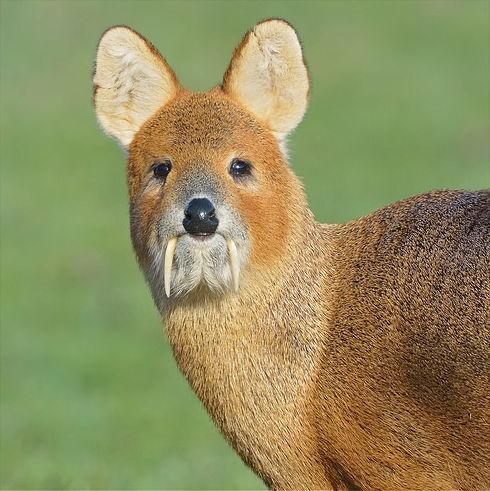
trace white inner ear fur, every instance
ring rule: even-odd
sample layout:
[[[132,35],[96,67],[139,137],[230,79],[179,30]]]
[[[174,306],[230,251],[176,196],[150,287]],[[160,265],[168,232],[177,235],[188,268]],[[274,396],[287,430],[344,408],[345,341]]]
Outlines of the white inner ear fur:
[[[307,107],[309,84],[308,74],[299,40],[293,28],[282,20],[270,20],[258,24],[245,37],[233,58],[224,80],[223,89],[268,125],[281,143],[289,132],[293,130],[301,120]]]
[[[173,72],[160,55],[138,34],[125,27],[114,27],[106,32],[101,39],[97,50],[96,67],[93,82],[96,89],[94,99],[97,118],[105,132],[116,138],[123,147],[127,149],[137,132],[148,118],[175,95],[178,89],[178,83]]]

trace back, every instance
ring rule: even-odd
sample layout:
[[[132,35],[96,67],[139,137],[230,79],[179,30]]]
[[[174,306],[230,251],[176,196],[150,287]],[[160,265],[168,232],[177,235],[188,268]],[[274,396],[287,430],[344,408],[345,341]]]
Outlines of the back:
[[[434,489],[434,482],[442,489],[480,489],[490,487],[489,462],[490,445],[489,424],[490,277],[490,191],[476,192],[436,192],[408,199],[389,206],[365,218],[340,227],[336,241],[336,276],[332,326],[327,336],[322,375],[323,411],[327,416],[320,426],[326,454],[333,455],[328,464],[337,480],[368,489]],[[378,441],[391,442],[380,449]],[[338,433],[339,426],[346,431]]]

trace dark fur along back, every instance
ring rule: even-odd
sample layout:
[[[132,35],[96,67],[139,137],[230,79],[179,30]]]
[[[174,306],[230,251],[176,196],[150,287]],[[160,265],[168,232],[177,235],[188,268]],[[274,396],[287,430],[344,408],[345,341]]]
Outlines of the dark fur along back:
[[[333,479],[349,489],[390,490],[403,489],[424,490],[435,489],[490,490],[489,392],[490,353],[490,190],[476,192],[436,192],[412,198],[387,207],[365,218],[342,227],[336,240],[337,270],[332,326],[327,336],[321,379],[328,381],[320,392],[324,394],[318,413],[323,415],[318,434]]]

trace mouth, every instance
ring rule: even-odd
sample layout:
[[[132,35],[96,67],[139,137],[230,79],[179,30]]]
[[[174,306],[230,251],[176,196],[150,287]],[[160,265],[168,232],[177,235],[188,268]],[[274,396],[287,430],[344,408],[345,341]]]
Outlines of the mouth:
[[[189,234],[190,237],[197,241],[205,241],[210,239],[216,235],[213,233],[211,234]]]
[[[172,271],[173,263],[177,242],[180,236],[175,236],[170,238],[167,244],[164,257],[164,282],[165,294],[170,299],[171,293]],[[227,247],[228,257],[231,274],[233,288],[235,292],[238,291],[239,283],[240,270],[237,247],[235,241],[230,238],[224,237],[226,242]],[[191,238],[199,242],[203,242],[212,239],[216,234],[206,234],[204,235],[190,235]]]

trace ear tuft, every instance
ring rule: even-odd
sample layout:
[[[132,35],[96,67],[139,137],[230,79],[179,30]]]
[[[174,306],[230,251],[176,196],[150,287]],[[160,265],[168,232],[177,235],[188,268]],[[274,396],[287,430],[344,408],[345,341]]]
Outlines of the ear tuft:
[[[116,26],[107,30],[101,37],[97,50],[95,71],[93,79],[94,89],[94,104],[98,120],[105,131],[118,140],[123,147],[127,148],[137,132],[148,118],[175,96],[180,86],[174,73],[155,47],[139,34],[126,26]]]
[[[246,34],[234,54],[223,80],[223,90],[243,105],[270,128],[277,136],[281,140],[299,124],[306,110],[309,91],[309,77],[300,42],[294,28],[283,19],[270,19],[258,24]]]

